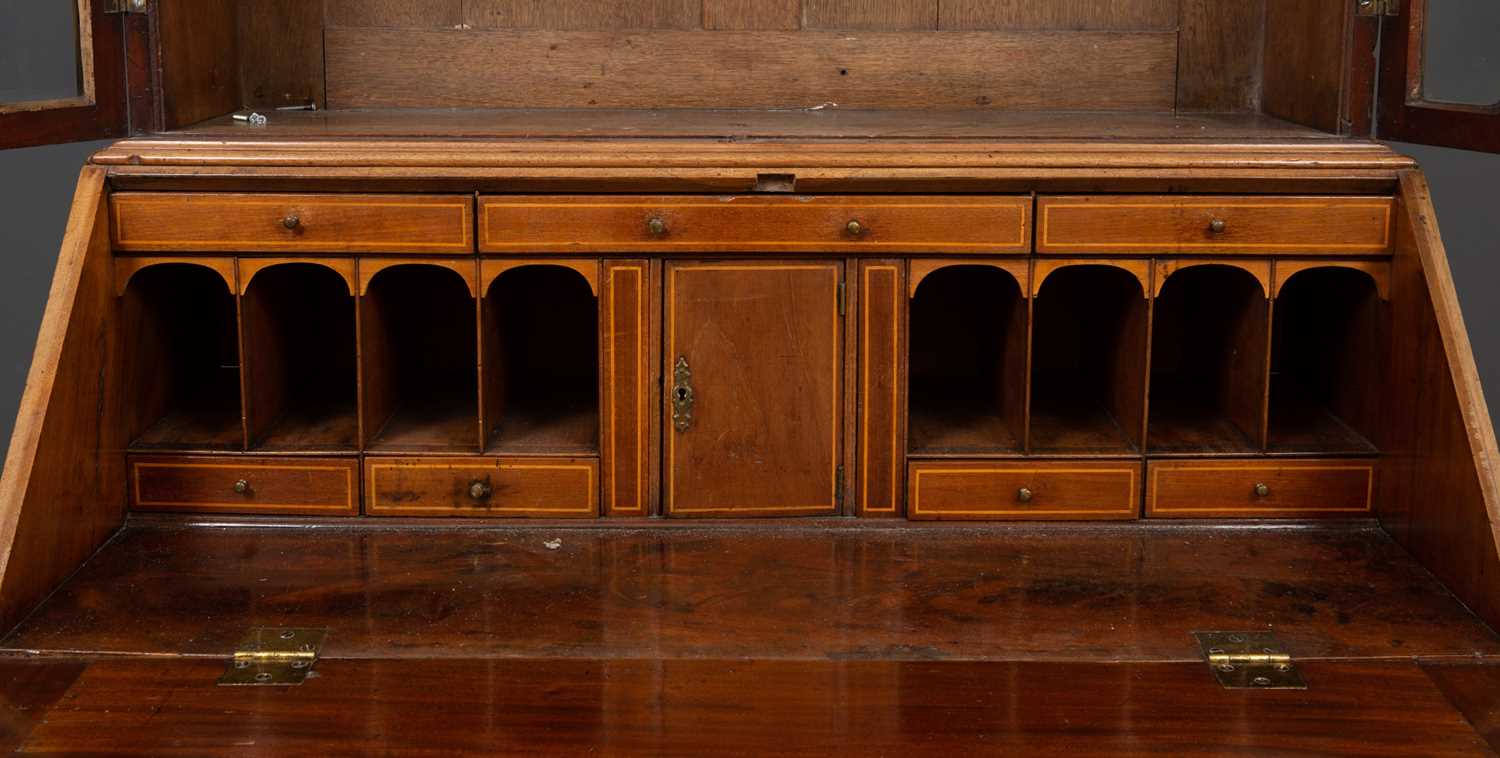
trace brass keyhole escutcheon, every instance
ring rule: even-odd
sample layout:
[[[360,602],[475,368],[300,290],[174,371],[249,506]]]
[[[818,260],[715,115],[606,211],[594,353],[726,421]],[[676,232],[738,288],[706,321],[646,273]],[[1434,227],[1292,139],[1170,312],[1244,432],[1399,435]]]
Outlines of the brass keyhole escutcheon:
[[[670,396],[672,407],[673,428],[679,433],[686,432],[691,426],[693,422],[694,391],[691,385],[692,374],[686,356],[679,356],[674,366],[673,376],[674,381]]]
[[[665,220],[659,217],[652,217],[647,222],[647,229],[650,234],[658,237],[664,235],[667,231],[667,226]]]
[[[488,482],[481,480],[474,480],[469,487],[469,496],[476,501],[481,501],[490,497],[493,491],[491,486]]]
[[[1034,497],[1034,493],[1030,488],[1024,487],[1018,488],[1017,497],[1017,501],[1021,503],[1030,503]]]
[[[1221,218],[1214,218],[1209,223],[1209,230],[1215,234],[1221,234],[1227,229],[1227,222]]]
[[[301,223],[300,217],[297,214],[293,213],[284,217],[281,224],[288,230],[295,230],[300,227]]]
[[[1272,493],[1268,485],[1264,483],[1256,483],[1254,487],[1254,494],[1258,497],[1263,498],[1267,497]]]
[[[239,479],[233,485],[233,489],[236,494],[247,494],[250,489],[250,485],[248,481],[244,479]]]

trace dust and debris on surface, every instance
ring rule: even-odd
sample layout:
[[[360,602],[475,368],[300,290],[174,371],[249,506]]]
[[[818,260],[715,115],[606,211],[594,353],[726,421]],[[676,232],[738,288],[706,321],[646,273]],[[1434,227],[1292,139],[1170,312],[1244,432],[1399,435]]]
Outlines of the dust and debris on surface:
[[[550,550],[558,550],[562,545],[562,540],[559,538],[555,538],[543,542],[544,547]]]

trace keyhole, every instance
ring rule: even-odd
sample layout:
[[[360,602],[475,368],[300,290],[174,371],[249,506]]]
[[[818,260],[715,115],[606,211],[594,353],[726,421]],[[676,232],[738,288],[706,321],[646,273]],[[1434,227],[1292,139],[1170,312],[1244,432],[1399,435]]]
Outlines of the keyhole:
[[[675,389],[675,393],[677,400],[682,401],[686,401],[688,397],[688,390],[683,387],[679,387]]]

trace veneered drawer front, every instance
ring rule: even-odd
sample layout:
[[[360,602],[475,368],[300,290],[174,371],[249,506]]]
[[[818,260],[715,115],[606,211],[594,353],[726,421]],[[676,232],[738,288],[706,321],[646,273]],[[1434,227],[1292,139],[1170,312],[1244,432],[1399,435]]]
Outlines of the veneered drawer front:
[[[1019,196],[962,197],[946,196],[909,197],[621,196],[596,197],[508,196],[480,198],[480,251],[498,253],[692,252],[769,252],[972,253],[1029,253],[1031,198]]]
[[[395,253],[473,253],[472,228],[473,199],[467,196],[185,193],[128,192],[111,195],[113,246],[120,251]]]
[[[262,514],[353,515],[358,512],[358,461],[353,458],[279,458],[229,457],[131,456],[129,460],[130,480],[130,507],[135,510]]]
[[[1376,461],[1365,459],[1344,459],[1288,461],[1223,459],[1210,461],[1153,461],[1148,464],[1147,516],[1177,518],[1210,517],[1282,517],[1355,516],[1370,513]]]
[[[594,458],[393,457],[365,459],[365,514],[379,516],[590,518],[598,515],[598,460]]]
[[[1390,253],[1393,200],[1388,197],[1236,197],[1214,196],[1052,196],[1038,198],[1038,253],[1072,254],[1150,254],[1154,253],[1376,255]]]
[[[1131,519],[1139,516],[1141,464],[1137,461],[1034,461],[947,460],[910,462],[908,481],[908,517],[914,520],[1034,519],[1039,520],[1088,519]]]

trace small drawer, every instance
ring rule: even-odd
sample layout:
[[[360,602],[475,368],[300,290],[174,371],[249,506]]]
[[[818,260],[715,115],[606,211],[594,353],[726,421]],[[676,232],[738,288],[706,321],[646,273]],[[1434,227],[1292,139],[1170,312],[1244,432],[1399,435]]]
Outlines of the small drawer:
[[[348,516],[358,513],[358,460],[351,458],[277,458],[231,457],[130,456],[129,461],[129,502],[133,510]]]
[[[463,196],[278,194],[219,194],[128,192],[111,195],[113,247],[125,252],[228,252],[423,253],[446,254],[472,252],[472,198]]]
[[[480,251],[494,253],[711,252],[836,252],[981,254],[1029,252],[1031,199],[1017,196],[967,197],[939,196],[915,197],[622,196],[596,197],[509,196],[480,198]]]
[[[1212,196],[1057,196],[1038,198],[1038,252],[1065,254],[1165,254],[1184,253],[1273,255],[1277,254],[1378,255],[1390,253],[1393,203],[1390,197],[1234,197]]]
[[[1356,516],[1370,513],[1376,461],[1364,459],[1296,460],[1292,461],[1222,459],[1210,461],[1153,461],[1148,464],[1147,516],[1174,518]]]
[[[515,517],[554,518],[592,518],[598,515],[598,462],[596,458],[377,457],[365,459],[365,514],[376,516]]]
[[[914,520],[964,520],[1011,519],[1060,520],[1078,519],[1133,519],[1139,515],[1141,465],[1135,461],[1040,461],[1010,462],[983,460],[911,461],[908,480],[908,517]]]

